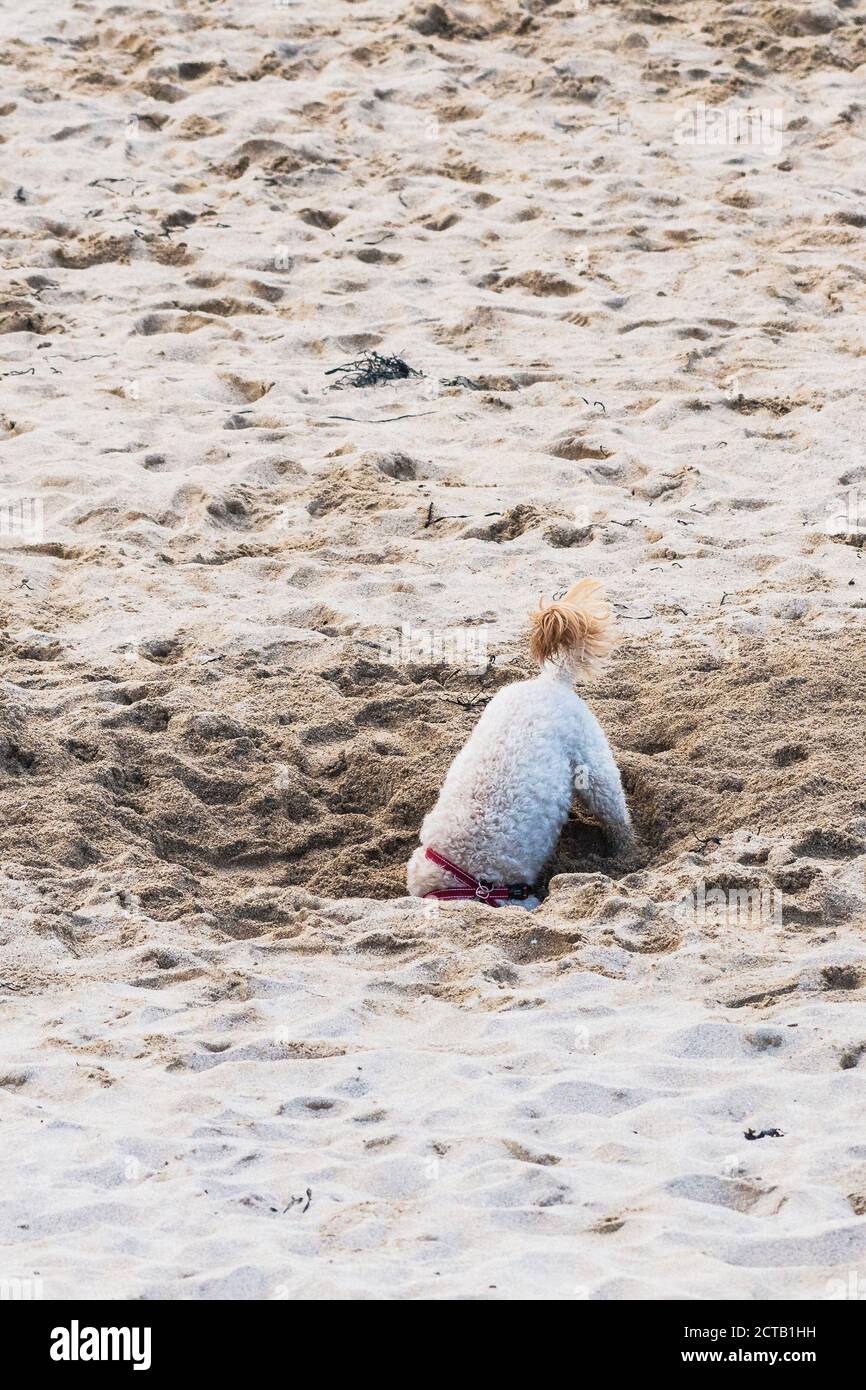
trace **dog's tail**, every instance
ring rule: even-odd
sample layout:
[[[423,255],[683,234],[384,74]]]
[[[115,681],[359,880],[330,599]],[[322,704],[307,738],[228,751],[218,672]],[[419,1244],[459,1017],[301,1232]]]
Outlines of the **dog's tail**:
[[[601,584],[593,578],[583,578],[573,585],[562,598],[547,602],[541,600],[539,606],[530,616],[530,652],[539,665],[549,661],[564,667],[573,678],[594,674],[615,646],[613,611],[605,599]]]

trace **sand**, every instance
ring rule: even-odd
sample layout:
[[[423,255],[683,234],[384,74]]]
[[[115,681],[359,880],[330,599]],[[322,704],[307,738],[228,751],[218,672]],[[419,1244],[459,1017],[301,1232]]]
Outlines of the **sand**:
[[[866,804],[862,773],[866,465],[862,464],[866,194],[861,175],[866,19],[859,4],[628,5],[585,2],[408,6],[363,2],[48,6],[3,14],[0,468],[0,942],[0,1279],[52,1298],[813,1299],[866,1295]],[[614,745],[641,840],[635,863],[620,864],[576,811],[532,913],[406,899],[403,868],[450,759],[497,688],[528,673],[524,621],[532,604],[586,573],[602,578],[622,623],[618,655],[586,693]],[[328,371],[368,351],[397,355],[422,375],[357,390]]]

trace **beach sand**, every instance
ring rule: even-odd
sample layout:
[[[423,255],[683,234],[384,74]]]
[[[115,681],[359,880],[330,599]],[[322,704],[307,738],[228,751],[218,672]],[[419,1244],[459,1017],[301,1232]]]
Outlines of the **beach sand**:
[[[673,1299],[866,1297],[866,798],[863,775],[866,308],[863,5],[512,3],[402,7],[381,0],[132,6],[38,1],[2,25],[0,386],[0,678],[0,1275],[49,1298]],[[625,871],[593,825],[568,823],[536,912],[406,899],[404,867],[448,764],[496,689],[529,673],[525,616],[537,600],[588,574],[602,578],[621,622],[621,648],[586,696],[613,744],[641,840],[637,866]],[[369,351],[398,356],[421,374],[360,390],[329,371]]]

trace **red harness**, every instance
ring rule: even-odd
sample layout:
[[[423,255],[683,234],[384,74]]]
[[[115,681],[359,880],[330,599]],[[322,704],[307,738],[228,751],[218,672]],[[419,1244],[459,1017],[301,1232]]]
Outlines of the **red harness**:
[[[531,886],[525,884],[497,885],[475,878],[428,846],[425,850],[425,857],[432,861],[452,875],[462,886],[458,888],[452,888],[430,891],[422,896],[445,900],[468,899],[474,898],[493,906],[498,906],[507,901],[522,901],[531,895]]]

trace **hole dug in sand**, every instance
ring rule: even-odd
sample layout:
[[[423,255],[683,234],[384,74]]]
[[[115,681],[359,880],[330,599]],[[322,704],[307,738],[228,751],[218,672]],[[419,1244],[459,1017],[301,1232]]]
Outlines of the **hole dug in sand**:
[[[357,647],[335,643],[295,672],[231,661],[201,665],[173,645],[170,660],[142,659],[132,680],[80,672],[72,699],[58,706],[47,681],[29,688],[27,703],[8,703],[0,717],[0,748],[16,796],[0,827],[0,852],[14,878],[22,874],[42,890],[61,889],[78,904],[125,896],[154,918],[171,919],[202,912],[216,914],[223,929],[239,936],[292,928],[283,889],[298,885],[321,897],[395,898],[405,893],[405,864],[451,759],[469,735],[488,696],[523,673],[518,666],[494,666],[484,675],[443,665],[394,667],[359,656]],[[831,645],[789,640],[744,644],[737,661],[698,671],[686,651],[661,660],[648,643],[625,644],[605,677],[585,692],[615,747],[641,842],[639,869],[656,869],[692,854],[696,872],[735,884],[770,881],[790,895],[804,926],[824,911],[849,912],[842,890],[828,900],[828,879],[864,852],[866,808],[860,773],[863,702],[850,677],[863,664],[862,638],[853,633]],[[600,875],[614,895],[631,867],[610,858],[603,834],[574,811],[546,875]],[[787,836],[771,855],[761,837]],[[779,760],[778,749],[797,746],[799,757]],[[719,846],[738,832],[739,850]],[[755,838],[744,850],[742,831]]]

